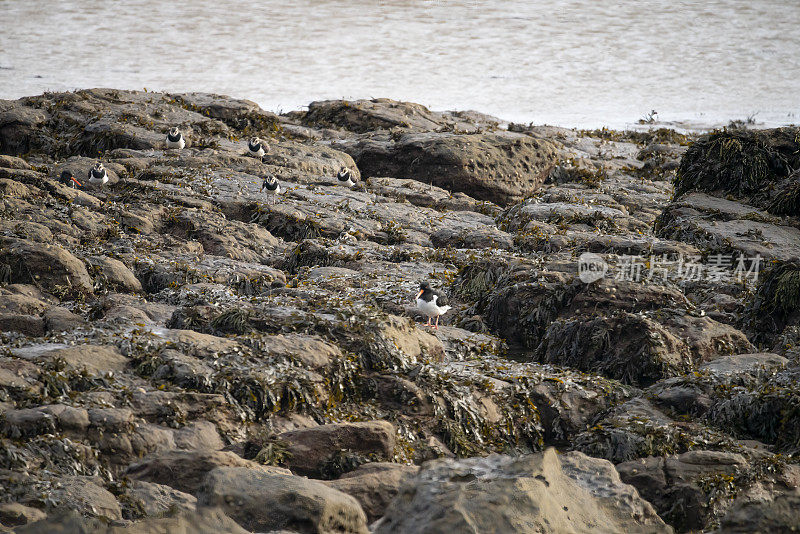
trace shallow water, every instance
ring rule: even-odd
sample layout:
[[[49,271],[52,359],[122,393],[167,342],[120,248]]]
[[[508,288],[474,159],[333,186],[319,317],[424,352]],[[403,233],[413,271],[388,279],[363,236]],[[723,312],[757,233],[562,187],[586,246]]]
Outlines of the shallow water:
[[[0,0],[0,98],[13,98],[42,92],[99,86],[178,91],[211,91],[250,99],[271,110],[297,109],[315,99],[389,97],[424,103],[434,109],[475,109],[515,121],[586,127],[630,125],[655,108],[659,121],[682,121],[688,125],[710,126],[753,115],[762,126],[800,122],[800,0],[629,0],[609,2],[594,0],[432,0],[377,2],[373,0],[266,0],[244,3],[227,0],[86,2],[72,1]]]

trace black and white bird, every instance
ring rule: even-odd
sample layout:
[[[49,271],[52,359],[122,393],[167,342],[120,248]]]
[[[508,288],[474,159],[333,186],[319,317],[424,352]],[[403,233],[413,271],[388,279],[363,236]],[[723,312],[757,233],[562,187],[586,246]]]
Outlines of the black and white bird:
[[[438,292],[431,289],[429,282],[425,281],[420,284],[420,289],[416,301],[418,311],[429,318],[426,326],[433,326],[438,330],[439,317],[451,309],[445,296]],[[431,321],[435,316],[435,325],[431,325]]]
[[[180,130],[176,127],[172,127],[169,131],[166,137],[166,147],[169,149],[183,149],[185,146],[185,140]]]
[[[342,167],[339,171],[337,175],[338,183],[341,185],[352,188],[356,182],[352,172],[346,167]]]
[[[262,186],[262,190],[268,195],[269,203],[274,204],[277,196],[281,194],[282,192],[280,185],[277,179],[272,175],[267,175],[264,179]]]
[[[268,144],[257,137],[250,138],[248,145],[248,151],[250,156],[257,157],[263,157],[270,149]]]
[[[90,184],[95,185],[103,185],[109,182],[109,178],[107,172],[102,163],[98,161],[94,166],[88,173],[88,177]]]
[[[70,171],[64,170],[58,179],[59,183],[69,186],[73,188],[83,188],[82,184],[77,180],[76,180],[74,176]]]

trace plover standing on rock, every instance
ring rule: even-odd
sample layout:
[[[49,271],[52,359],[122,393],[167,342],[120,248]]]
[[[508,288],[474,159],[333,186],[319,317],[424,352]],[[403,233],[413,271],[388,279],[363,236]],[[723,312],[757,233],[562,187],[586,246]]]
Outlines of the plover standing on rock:
[[[107,172],[102,163],[98,161],[88,173],[88,177],[90,184],[97,186],[98,185],[103,185],[109,182],[109,178]]]
[[[282,190],[278,181],[274,176],[270,174],[265,177],[262,186],[262,191],[265,191],[268,197],[269,203],[274,204],[277,196],[281,194]]]
[[[249,155],[255,157],[263,157],[269,150],[269,145],[258,137],[254,137],[249,140],[248,147]]]
[[[183,135],[177,127],[172,127],[169,131],[166,137],[166,147],[169,149],[183,149],[185,146],[185,141]]]
[[[428,281],[420,283],[420,289],[416,301],[418,311],[429,318],[426,326],[434,326],[438,331],[438,325],[439,317],[451,309],[445,296],[438,292],[431,289],[430,284]],[[431,321],[435,317],[435,325],[431,325]]]
[[[75,179],[74,175],[70,171],[64,170],[58,179],[59,183],[69,186],[73,188],[81,188],[83,187],[81,183]]]
[[[355,185],[356,181],[351,171],[345,167],[342,167],[339,171],[337,175],[338,183],[341,185],[352,188]]]

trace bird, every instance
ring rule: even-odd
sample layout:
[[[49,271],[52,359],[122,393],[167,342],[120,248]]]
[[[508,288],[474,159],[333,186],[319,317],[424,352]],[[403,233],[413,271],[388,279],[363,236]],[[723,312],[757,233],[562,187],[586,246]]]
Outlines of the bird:
[[[166,137],[166,147],[169,149],[183,149],[185,146],[185,140],[180,130],[176,127],[172,127],[169,131]]]
[[[58,179],[59,183],[69,186],[73,188],[81,188],[83,187],[81,183],[75,179],[74,175],[70,171],[64,170]]]
[[[432,289],[429,282],[425,281],[420,284],[420,289],[417,295],[416,302],[418,311],[429,318],[426,326],[438,328],[439,317],[451,309],[449,305],[446,297],[442,294]],[[430,324],[433,317],[436,317],[435,325]]]
[[[258,137],[254,137],[250,139],[248,145],[249,155],[256,157],[263,157],[269,150],[269,145]]]
[[[264,179],[262,185],[262,191],[265,191],[268,196],[270,203],[274,204],[277,196],[281,194],[282,190],[278,181],[273,175],[269,174]]]
[[[93,185],[103,185],[109,182],[109,178],[107,172],[102,163],[98,161],[89,172],[88,175],[89,182]]]
[[[346,186],[351,188],[355,185],[356,181],[352,173],[349,169],[345,167],[341,167],[337,175],[337,178],[340,185]]]

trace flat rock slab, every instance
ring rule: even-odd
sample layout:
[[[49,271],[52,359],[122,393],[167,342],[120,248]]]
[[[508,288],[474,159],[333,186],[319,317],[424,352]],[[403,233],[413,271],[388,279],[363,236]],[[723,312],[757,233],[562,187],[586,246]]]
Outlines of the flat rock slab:
[[[649,503],[640,498],[633,487],[621,482],[611,463],[575,452],[559,456],[553,448],[542,453],[518,457],[494,455],[484,458],[473,458],[462,460],[435,460],[427,464],[417,476],[405,485],[375,529],[376,534],[423,532],[435,534],[502,532],[577,533],[599,532],[616,533],[643,532],[671,532]]]
[[[352,497],[315,481],[293,476],[274,475],[245,468],[221,467],[210,472],[198,492],[198,505],[220,507],[243,527],[251,531],[264,532],[281,529],[294,530],[300,533],[314,534],[324,532],[335,532],[343,534],[367,534],[366,517],[357,501]]]

